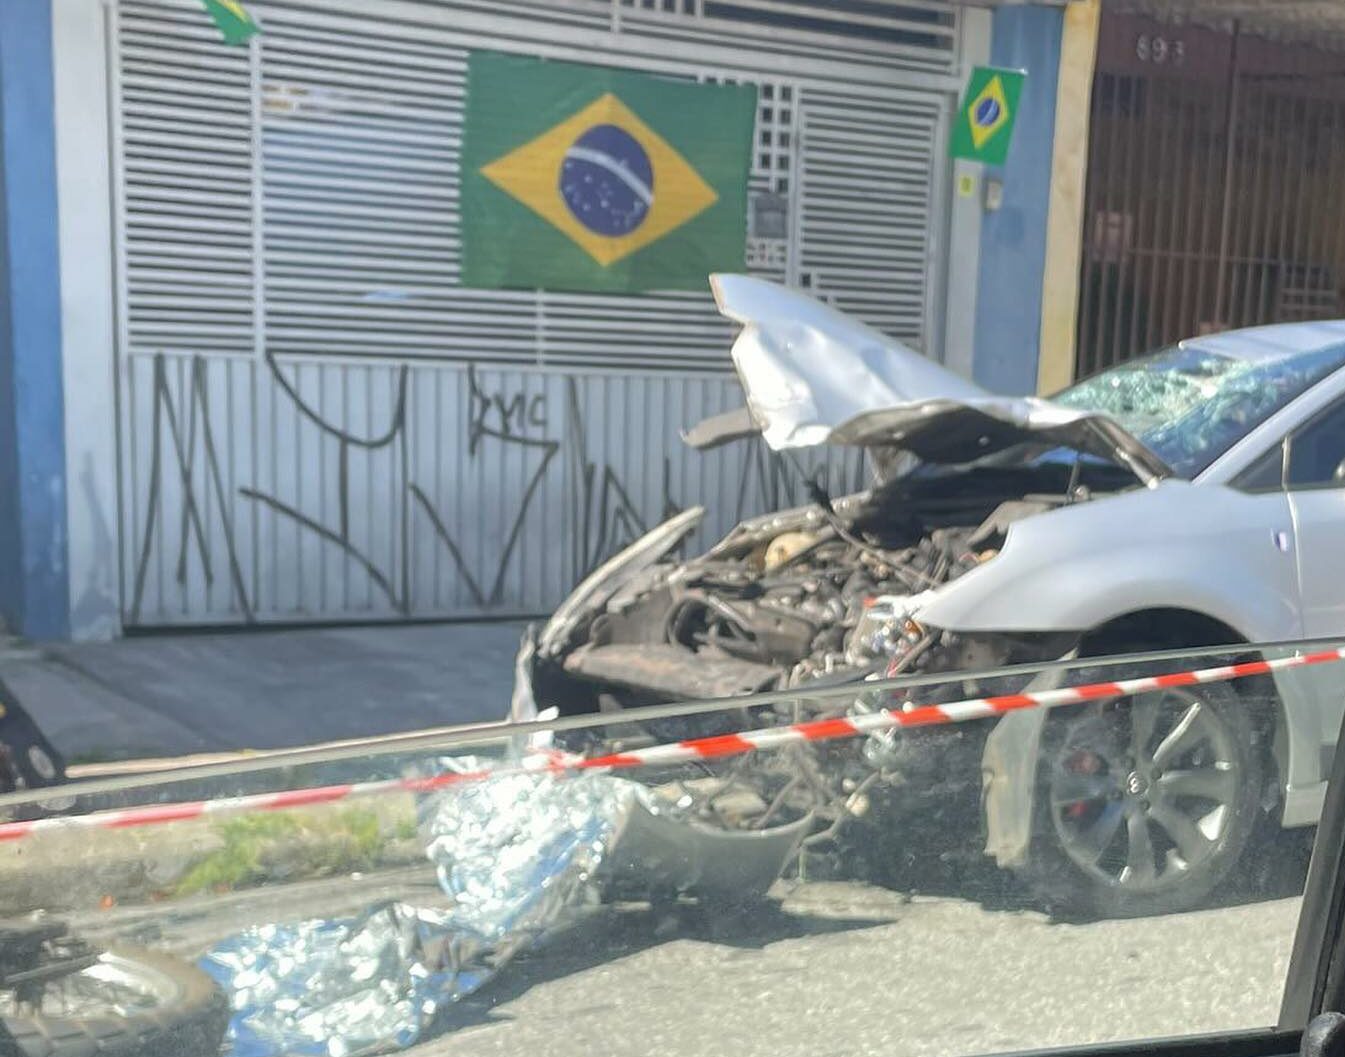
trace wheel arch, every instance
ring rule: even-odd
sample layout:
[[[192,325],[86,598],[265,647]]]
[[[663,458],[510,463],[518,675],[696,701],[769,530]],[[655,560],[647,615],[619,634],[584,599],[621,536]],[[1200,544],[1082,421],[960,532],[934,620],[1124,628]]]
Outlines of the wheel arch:
[[[1133,650],[1137,644],[1159,648],[1197,648],[1227,645],[1245,645],[1249,640],[1247,636],[1224,621],[1199,610],[1175,607],[1155,607],[1136,610],[1111,618],[1083,634],[1079,643],[1079,656],[1103,656],[1122,650]]]
[[[1024,862],[1029,847],[1035,790],[1037,758],[1046,709],[1027,709],[1008,714],[998,722],[987,738],[982,762],[984,819],[986,828],[985,851],[1005,867]],[[1078,657],[1100,657],[1145,649],[1174,649],[1218,646],[1247,647],[1250,638],[1224,621],[1198,610],[1166,606],[1138,609],[1111,617],[1080,635],[1074,653]],[[1275,810],[1283,809],[1287,776],[1294,773],[1294,748],[1280,696],[1271,677],[1261,676],[1238,681],[1245,687],[1253,686],[1256,697],[1266,702],[1270,741],[1269,765],[1280,801]],[[1062,685],[1061,673],[1048,673],[1042,687]]]
[[[1250,644],[1251,638],[1222,620],[1197,610],[1174,607],[1157,607],[1135,611],[1112,618],[1081,636],[1079,656],[1104,656],[1140,646],[1152,648],[1194,649],[1224,645],[1245,646]],[[1271,737],[1269,762],[1282,807],[1289,776],[1295,773],[1293,755],[1302,747],[1295,746],[1290,735],[1284,705],[1273,678],[1269,676],[1256,676],[1238,680],[1237,688],[1245,699],[1264,703],[1264,718],[1269,725],[1266,733]]]

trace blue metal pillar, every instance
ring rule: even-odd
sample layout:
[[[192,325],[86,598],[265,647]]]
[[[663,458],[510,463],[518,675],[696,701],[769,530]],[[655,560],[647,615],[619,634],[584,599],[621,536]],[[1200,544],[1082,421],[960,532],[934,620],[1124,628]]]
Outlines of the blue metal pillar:
[[[69,595],[66,558],[66,505],[57,198],[52,53],[51,0],[0,0],[0,617],[9,629],[37,639],[65,637],[68,633]]]
[[[1063,9],[1054,6],[1006,5],[994,9],[990,61],[993,66],[1025,70],[1027,75],[1019,101],[1012,141],[1004,167],[987,167],[984,180],[1002,183],[1002,201],[998,209],[988,210],[982,219],[973,369],[974,381],[996,392],[1028,395],[1036,390],[1056,98],[1063,23]]]

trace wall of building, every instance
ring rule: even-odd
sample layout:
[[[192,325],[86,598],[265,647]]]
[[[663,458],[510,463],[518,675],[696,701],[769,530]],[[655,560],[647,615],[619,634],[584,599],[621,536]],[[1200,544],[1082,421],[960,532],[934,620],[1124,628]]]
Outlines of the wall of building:
[[[593,562],[675,504],[707,503],[706,536],[774,495],[756,488],[752,452],[689,455],[676,432],[738,393],[727,369],[730,328],[715,316],[708,292],[627,296],[470,290],[459,283],[456,207],[462,71],[472,49],[497,48],[678,76],[727,77],[759,85],[758,129],[748,195],[782,198],[788,219],[783,233],[751,235],[747,266],[757,274],[802,286],[938,358],[954,343],[969,352],[980,210],[973,198],[952,199],[946,132],[968,64],[986,61],[990,15],[985,10],[917,3],[893,33],[870,39],[821,0],[808,7],[836,25],[791,23],[801,4],[719,3],[714,16],[629,9],[599,0],[500,0],[485,14],[453,1],[250,4],[264,31],[247,49],[222,44],[195,0],[62,0],[55,14],[58,176],[67,387],[71,624],[79,637],[139,627],[546,612]],[[638,445],[630,431],[636,414],[645,427]],[[87,160],[80,145],[108,144]]]
[[[1025,70],[1027,75],[1020,98],[1011,147],[1004,167],[987,167],[982,180],[1002,183],[1002,201],[997,209],[988,209],[982,218],[973,375],[976,382],[996,392],[1015,394],[1035,393],[1050,192],[1057,80],[1062,38],[1063,8],[1054,6],[1014,5],[994,9],[990,61],[993,66]]]
[[[68,629],[66,505],[61,348],[61,319],[50,0],[0,0],[0,614],[8,628],[35,639],[64,637]]]
[[[105,69],[117,10],[97,0],[0,0],[0,151],[22,142],[22,158],[0,167],[4,181],[0,202],[0,389],[0,450],[0,612],[11,626],[31,636],[107,637],[121,632],[128,551],[123,513],[144,497],[118,479],[117,348],[127,346],[125,309],[118,313],[117,212],[108,207],[119,186],[108,157],[119,157],[120,123],[109,124],[109,81],[94,72]],[[1028,393],[1034,386],[1060,25],[1059,8],[1017,7],[960,10],[956,61],[942,72],[904,74],[912,89],[943,94],[946,107],[974,64],[986,62],[1029,70],[1008,164],[988,173],[968,161],[942,168],[931,194],[945,197],[948,221],[930,230],[931,289],[947,289],[947,314],[933,293],[929,315],[947,328],[933,343],[948,364],[994,389]],[[1003,181],[1003,207],[982,213],[983,175]],[[274,27],[282,47],[306,46],[302,35],[291,38]],[[187,582],[200,571],[187,548]],[[220,514],[211,498],[203,508],[206,518]],[[964,174],[973,177],[971,195],[962,191]],[[177,487],[177,479],[166,472],[163,488]],[[226,572],[218,573],[220,587],[232,582]],[[208,480],[208,466],[192,482]],[[131,414],[134,398],[120,412]]]

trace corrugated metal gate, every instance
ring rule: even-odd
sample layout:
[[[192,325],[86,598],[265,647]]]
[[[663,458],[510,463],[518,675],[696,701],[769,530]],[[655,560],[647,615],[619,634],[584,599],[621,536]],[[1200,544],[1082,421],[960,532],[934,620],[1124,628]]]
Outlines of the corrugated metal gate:
[[[847,0],[843,4],[769,0],[253,2],[265,30],[250,49],[224,49],[192,0],[119,0],[113,10],[114,160],[119,279],[124,618],[127,626],[533,612],[550,609],[585,570],[671,509],[702,501],[712,510],[702,536],[717,536],[743,514],[792,500],[789,474],[749,444],[699,456],[678,442],[678,430],[742,400],[726,372],[729,332],[706,294],[620,296],[463,289],[458,284],[457,162],[467,51],[483,47],[760,85],[748,260],[757,274],[802,284],[886,331],[939,355],[943,312],[942,245],[947,235],[946,134],[960,37],[956,9],[930,0]],[[863,467],[831,454],[833,483],[853,488]]]
[[[1142,18],[1104,13],[1092,100],[1076,372],[1080,377],[1160,345],[1199,333],[1264,323],[1340,316],[1345,250],[1345,92],[1339,55],[1191,26],[1175,27]]]

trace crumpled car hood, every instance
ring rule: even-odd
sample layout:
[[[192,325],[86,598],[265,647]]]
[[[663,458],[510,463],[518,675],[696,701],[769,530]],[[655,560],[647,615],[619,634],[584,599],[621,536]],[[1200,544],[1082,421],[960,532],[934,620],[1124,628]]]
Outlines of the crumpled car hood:
[[[709,278],[721,315],[744,325],[732,348],[732,358],[748,399],[746,412],[731,412],[703,422],[683,435],[692,447],[707,448],[757,431],[774,451],[831,443],[901,449],[929,462],[960,464],[1026,441],[1071,448],[1129,466],[1145,484],[1172,474],[1170,468],[1108,415],[1066,408],[1036,397],[1009,397],[992,394],[887,336],[802,293],[768,281],[742,275],[716,274]]]

